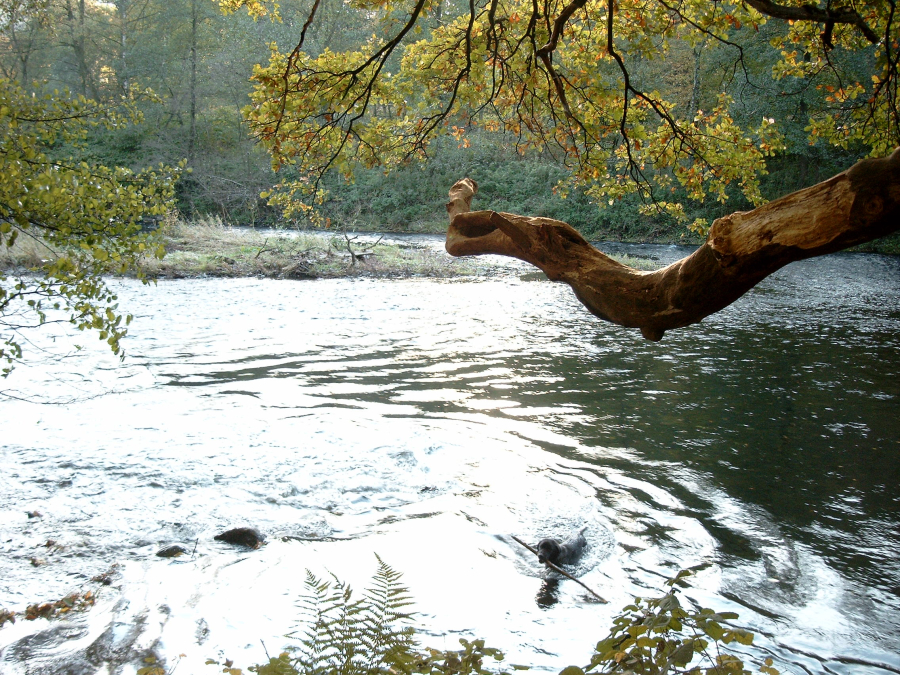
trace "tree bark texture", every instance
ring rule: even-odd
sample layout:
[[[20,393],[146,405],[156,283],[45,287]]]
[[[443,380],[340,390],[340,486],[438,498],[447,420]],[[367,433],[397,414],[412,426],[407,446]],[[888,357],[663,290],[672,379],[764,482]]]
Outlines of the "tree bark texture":
[[[658,271],[644,272],[621,264],[598,251],[570,225],[551,219],[469,209],[478,185],[468,177],[454,184],[447,207],[450,220],[445,249],[453,256],[497,254],[518,258],[539,267],[551,280],[569,283],[579,300],[597,317],[627,327],[639,328],[646,339],[661,340],[665,331],[691,325],[731,304],[767,276],[791,262],[845,249],[884,236],[900,228],[900,147],[888,158],[862,160],[846,171],[816,185],[775,200],[749,212],[738,212],[714,221],[705,243],[689,256]]]

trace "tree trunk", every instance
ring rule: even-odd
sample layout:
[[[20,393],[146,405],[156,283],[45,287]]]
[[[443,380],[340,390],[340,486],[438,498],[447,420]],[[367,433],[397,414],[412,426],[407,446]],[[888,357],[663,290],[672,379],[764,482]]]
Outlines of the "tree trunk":
[[[197,95],[196,97],[197,79],[197,37],[198,23],[197,0],[191,0],[191,35],[190,58],[190,117],[188,147],[187,157],[188,165],[193,167],[195,145],[196,129]]]
[[[22,83],[29,83],[29,77],[28,68],[31,55],[36,51],[36,36],[40,27],[40,23],[38,19],[21,8],[13,6],[4,22],[6,26],[6,38],[11,48],[10,50],[15,57],[15,62],[19,68],[12,66],[10,68],[2,67],[4,77],[11,80],[18,80]],[[20,14],[19,8],[23,10]]]
[[[123,94],[127,95],[130,89],[130,85],[128,73],[128,13],[129,7],[128,0],[119,0],[116,4],[116,9],[119,16],[119,38],[120,46],[118,82],[122,90]]]
[[[693,58],[693,66],[692,89],[691,97],[688,109],[688,114],[692,117],[698,114],[700,99],[700,58],[703,48],[705,48],[705,40],[700,46],[692,50]]]
[[[453,256],[497,254],[519,258],[542,269],[551,280],[569,283],[580,301],[597,317],[623,326],[639,328],[646,339],[660,340],[666,330],[688,326],[729,305],[767,276],[790,262],[841,250],[900,230],[900,147],[889,158],[864,160],[826,181],[781,198],[749,212],[738,212],[714,221],[705,243],[689,256],[655,273],[640,271],[618,263],[591,246],[574,228],[560,221],[488,211],[470,211],[471,200],[478,186],[469,178],[458,181],[451,190],[447,208],[450,219],[445,249]]]
[[[72,6],[71,1],[67,0],[66,5],[66,10],[72,40],[71,44],[74,54],[80,82],[79,93],[99,101],[99,92],[94,81],[87,55],[87,40],[86,9],[85,0],[78,0],[77,8]]]

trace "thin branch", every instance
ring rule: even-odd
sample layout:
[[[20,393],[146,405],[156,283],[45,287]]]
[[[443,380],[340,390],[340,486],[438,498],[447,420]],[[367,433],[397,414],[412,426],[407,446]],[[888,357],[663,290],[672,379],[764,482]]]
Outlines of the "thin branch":
[[[301,33],[299,41],[292,51],[288,58],[288,62],[285,68],[283,77],[284,85],[284,90],[282,94],[281,109],[275,129],[276,135],[280,128],[281,122],[284,117],[287,102],[289,87],[289,77],[295,62],[299,55],[304,43],[308,27],[312,24],[317,10],[319,6],[320,0],[315,1],[301,31]]]
[[[545,560],[544,564],[548,567],[582,586],[602,603],[606,605],[608,601],[603,598],[579,580],[549,561]],[[529,545],[514,535],[510,535],[512,539],[523,546],[536,555],[539,555],[537,551]]]

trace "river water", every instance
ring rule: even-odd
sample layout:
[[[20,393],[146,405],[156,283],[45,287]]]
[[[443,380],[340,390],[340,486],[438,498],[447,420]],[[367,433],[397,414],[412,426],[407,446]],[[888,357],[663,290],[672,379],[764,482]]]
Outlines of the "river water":
[[[336,575],[362,590],[380,558],[401,572],[415,599],[423,644],[453,649],[459,637],[481,637],[506,652],[508,661],[553,671],[585,663],[615,614],[634,597],[662,593],[665,579],[681,568],[698,567],[683,601],[740,613],[739,624],[756,631],[755,657],[772,656],[783,671],[797,673],[899,673],[900,646],[900,260],[873,255],[841,254],[791,265],[703,324],[668,334],[659,344],[598,320],[582,309],[566,286],[550,283],[520,263],[502,264],[490,275],[460,280],[173,280],[150,287],[114,280],[122,306],[136,315],[123,364],[86,337],[79,353],[66,353],[71,338],[43,330],[26,363],[1,385],[0,608],[18,609],[88,587],[99,593],[94,608],[56,620],[21,621],[0,627],[0,673],[133,673],[151,656],[180,673],[221,672],[208,658],[248,667],[288,644],[307,572]],[[573,582],[549,577],[511,534],[528,541],[572,535],[584,526],[589,547],[574,572],[610,603],[601,605]],[[238,549],[211,539],[224,528],[257,526],[269,540],[260,550]],[[672,260],[687,253],[671,247],[630,247],[627,252]],[[165,560],[154,553],[169,544],[181,544],[193,554]],[[110,586],[89,581],[107,572]]]

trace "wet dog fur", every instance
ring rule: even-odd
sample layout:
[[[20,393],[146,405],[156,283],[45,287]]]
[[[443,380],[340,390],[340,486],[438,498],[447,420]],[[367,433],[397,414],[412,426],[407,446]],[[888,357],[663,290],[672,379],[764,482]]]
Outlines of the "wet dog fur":
[[[555,565],[562,565],[573,564],[578,561],[586,547],[587,543],[583,533],[588,528],[583,528],[577,536],[562,543],[555,539],[547,538],[540,541],[537,546],[538,556],[539,562],[544,563],[549,562]]]

